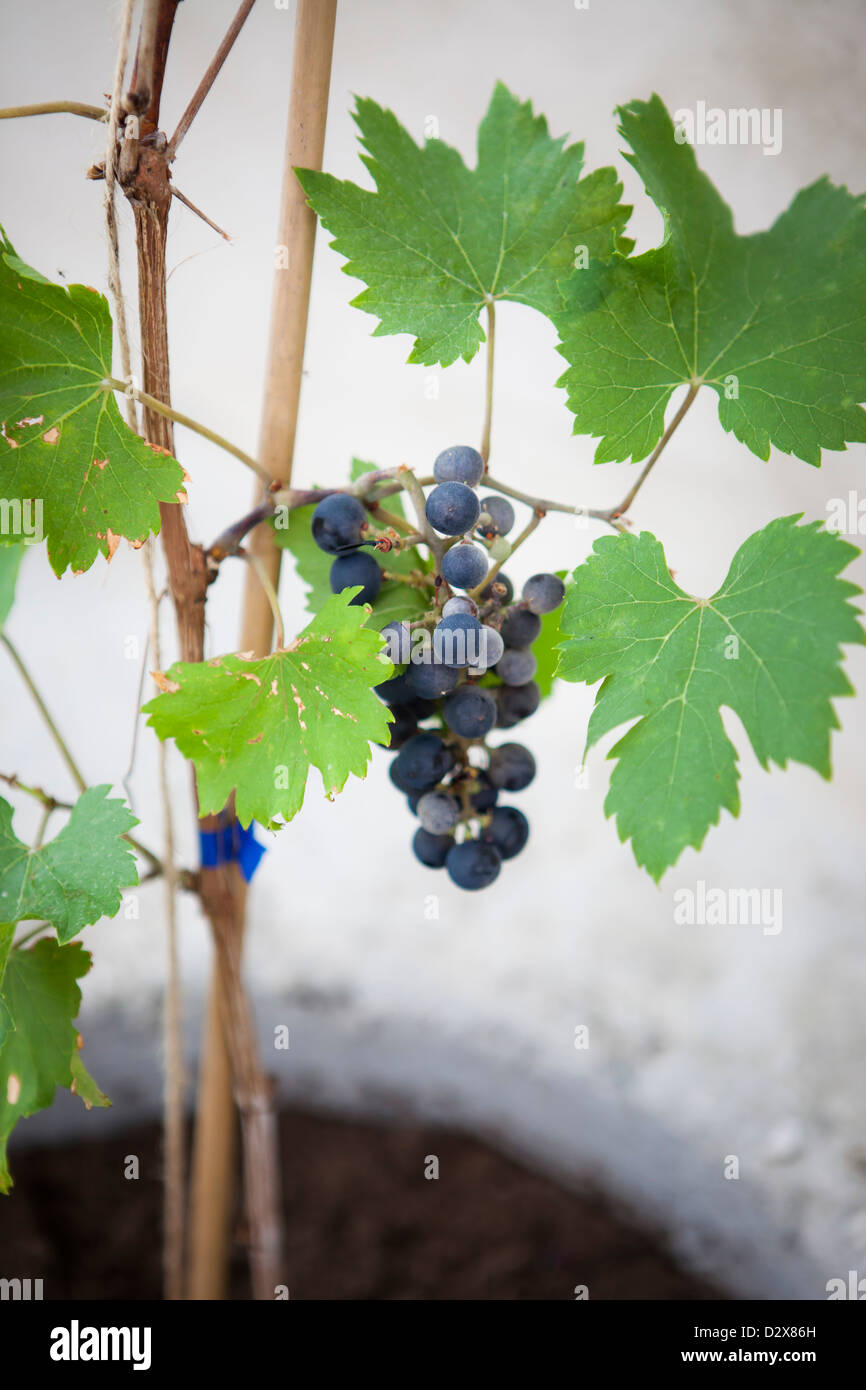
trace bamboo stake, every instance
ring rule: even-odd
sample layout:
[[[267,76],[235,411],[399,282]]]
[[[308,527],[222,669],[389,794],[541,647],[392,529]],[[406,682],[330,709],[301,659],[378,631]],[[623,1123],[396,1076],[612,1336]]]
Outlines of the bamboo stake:
[[[288,266],[275,269],[268,361],[258,457],[268,473],[286,483],[290,481],[297,424],[316,223],[293,171],[296,166],[320,168],[322,162],[337,0],[298,0],[294,37],[292,82],[277,242],[287,250]],[[230,1067],[223,1030],[223,1014],[219,1004],[222,985],[218,968],[214,973],[205,1024],[199,1090],[200,1101],[193,1159],[189,1297],[196,1299],[218,1299],[224,1296],[227,1273],[229,1228],[233,1204],[235,1126]],[[264,591],[251,567],[246,582],[240,649],[264,656],[272,649],[273,615]],[[261,560],[274,589],[279,585],[280,555],[269,526],[260,526],[251,534],[248,550]],[[257,488],[254,503],[260,503],[263,494]]]

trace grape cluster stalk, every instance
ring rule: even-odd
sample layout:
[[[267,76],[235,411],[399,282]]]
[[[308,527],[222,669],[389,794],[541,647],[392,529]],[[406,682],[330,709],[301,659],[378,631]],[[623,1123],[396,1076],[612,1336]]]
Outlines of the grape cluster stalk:
[[[426,496],[418,486],[421,535],[410,538],[416,548],[426,537],[435,567],[419,577],[429,597],[427,611],[417,621],[391,621],[380,630],[397,673],[375,688],[390,710],[391,779],[420,823],[412,842],[415,857],[428,868],[445,870],[456,886],[473,892],[494,883],[504,862],[520,853],[529,838],[529,821],[519,808],[499,803],[503,794],[519,793],[533,781],[537,766],[530,750],[512,740],[490,747],[486,739],[496,730],[510,730],[534,713],[540,701],[533,644],[540,635],[542,616],[560,607],[566,587],[555,574],[539,573],[527,580],[517,600],[510,580],[499,568],[500,558],[512,550],[506,538],[515,523],[514,508],[504,495],[478,496],[486,470],[481,454],[469,445],[447,447],[433,462],[433,485]],[[382,557],[406,542],[394,533],[376,533],[361,499],[344,492],[322,498],[312,516],[312,536],[319,547],[333,557],[329,579],[334,592],[358,586],[351,603],[373,605],[383,583]]]

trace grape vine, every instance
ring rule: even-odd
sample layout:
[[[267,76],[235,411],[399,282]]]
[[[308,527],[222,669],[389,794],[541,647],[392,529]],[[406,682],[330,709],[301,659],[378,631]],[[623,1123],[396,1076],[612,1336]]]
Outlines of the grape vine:
[[[411,336],[410,363],[446,366],[488,350],[481,446],[431,444],[432,469],[353,462],[348,478],[303,489],[168,404],[168,390],[140,391],[112,375],[112,320],[106,300],[92,288],[52,284],[0,234],[0,636],[78,782],[79,800],[64,804],[5,771],[6,787],[42,801],[44,821],[32,846],[17,838],[10,802],[0,803],[0,1191],[10,1186],[4,1143],[18,1119],[51,1102],[57,1084],[73,1088],[88,1105],[107,1103],[79,1059],[74,1024],[89,956],[73,938],[101,916],[117,915],[122,889],[137,882],[136,853],[154,875],[169,869],[128,833],[135,822],[125,802],[85,783],[7,633],[24,543],[42,543],[58,576],[174,529],[173,592],[187,585],[185,658],[156,674],[160,692],[142,707],[152,730],[194,765],[203,834],[237,860],[256,823],[277,830],[301,811],[312,767],[331,798],[386,748],[390,779],[418,821],[411,844],[416,859],[467,892],[490,887],[530,840],[527,816],[511,802],[537,777],[534,754],[509,733],[535,713],[557,680],[598,686],[586,747],[628,725],[609,755],[615,764],[605,807],[638,862],[656,881],[727,812],[739,813],[737,753],[720,720],[723,707],[736,711],[762,767],[798,760],[828,778],[836,698],[853,693],[841,665],[841,646],[865,641],[852,583],[840,576],[857,552],[848,541],[797,514],[772,519],[741,545],[717,594],[701,600],[678,587],[661,540],[632,530],[631,506],[702,389],[716,392],[720,424],[761,460],[774,448],[816,467],[824,452],[866,439],[866,204],[823,178],[798,194],[769,230],[744,237],[657,96],[618,111],[629,159],[666,220],[663,243],[636,256],[615,169],[586,172],[583,146],[550,136],[545,120],[498,83],[480,128],[475,168],[437,138],[418,146],[392,113],[365,98],[355,112],[373,190],[310,168],[296,171],[309,202],[362,289],[352,303],[378,320],[375,333]],[[497,304],[524,304],[552,320],[566,367],[559,380],[577,433],[595,438],[595,461],[642,465],[618,504],[601,510],[532,495],[527,468],[496,443],[492,426]],[[177,420],[228,451],[264,483],[259,503],[206,547],[192,546],[179,519],[187,478],[167,446],[138,436],[120,415],[117,392],[141,402],[151,427]],[[200,658],[205,593],[227,562],[245,559],[268,597],[277,638],[271,651]],[[565,555],[515,589],[506,567],[553,510],[582,516],[602,530],[589,555]],[[263,533],[293,557],[312,620],[296,637],[286,635],[276,582],[252,540]],[[171,139],[163,173],[231,43]],[[50,997],[51,1037],[41,1038],[32,992]],[[176,874],[206,900],[204,869]],[[43,842],[49,815],[70,817],[53,839]],[[102,109],[60,102],[60,108],[103,119]],[[678,387],[686,391],[669,421],[666,408]]]

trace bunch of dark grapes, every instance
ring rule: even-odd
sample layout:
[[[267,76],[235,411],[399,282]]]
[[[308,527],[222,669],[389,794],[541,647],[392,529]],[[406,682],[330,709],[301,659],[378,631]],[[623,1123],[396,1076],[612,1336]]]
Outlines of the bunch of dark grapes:
[[[478,497],[477,489],[485,472],[481,455],[470,446],[455,446],[438,455],[433,468],[435,483],[426,500],[426,520],[440,536],[453,538],[434,577],[429,614],[416,623],[392,622],[382,630],[398,674],[375,689],[392,713],[390,748],[395,754],[389,776],[421,823],[413,838],[414,855],[429,868],[445,868],[455,885],[473,891],[494,883],[504,860],[514,858],[528,842],[529,824],[521,809],[499,803],[500,795],[520,792],[532,782],[536,769],[534,757],[522,744],[510,741],[488,748],[487,737],[495,730],[509,730],[534,713],[540,702],[533,645],[541,630],[541,616],[560,607],[565,587],[554,574],[542,573],[527,580],[517,601],[510,579],[500,572],[490,552],[515,524],[515,511],[505,496]],[[311,525],[316,544],[335,557],[331,570],[331,588],[336,592],[352,585],[363,585],[354,603],[373,603],[383,574],[369,547],[367,514],[361,502],[347,494],[333,494],[317,505]]]

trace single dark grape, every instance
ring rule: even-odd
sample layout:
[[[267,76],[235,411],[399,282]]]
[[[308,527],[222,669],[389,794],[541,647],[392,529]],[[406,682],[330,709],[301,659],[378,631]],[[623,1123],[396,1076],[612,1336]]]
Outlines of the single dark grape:
[[[530,577],[523,586],[522,595],[530,610],[537,615],[542,615],[553,611],[561,605],[565,596],[565,585],[555,574],[542,573]]]
[[[315,508],[311,522],[313,539],[320,548],[331,555],[359,545],[368,526],[367,513],[358,499],[346,494],[337,493],[324,498]]]
[[[460,686],[447,697],[443,703],[442,712],[448,727],[461,738],[470,739],[483,738],[494,726],[497,715],[497,704],[489,691],[469,684]]]
[[[505,684],[512,686],[520,686],[529,682],[535,674],[537,669],[537,659],[530,650],[506,648],[496,667],[496,673]]]
[[[464,534],[473,528],[478,518],[480,508],[477,496],[473,490],[462,482],[451,481],[438,484],[429,494],[426,504],[426,517],[431,526],[440,533],[451,536]]]
[[[388,622],[381,630],[380,634],[385,644],[385,652],[391,662],[396,666],[404,665],[408,663],[411,653],[411,629],[408,621],[395,621]]]
[[[498,789],[492,783],[487,772],[482,769],[472,769],[470,776],[473,783],[477,783],[477,789],[470,793],[470,803],[474,811],[482,815],[493,808],[498,798]]]
[[[541,630],[541,619],[526,608],[514,607],[506,614],[500,630],[506,646],[510,648],[524,649],[530,646],[537,638]]]
[[[474,588],[484,580],[489,568],[489,558],[486,551],[481,547],[467,542],[461,542],[451,547],[443,557],[441,565],[442,576],[451,587],[467,590]]]
[[[526,817],[519,809],[511,807],[496,807],[492,812],[490,823],[482,830],[482,838],[496,848],[503,860],[511,859],[523,849],[529,837],[529,823]]]
[[[535,759],[528,749],[517,743],[506,743],[492,750],[488,769],[488,773],[494,786],[501,790],[516,792],[522,790],[532,782],[536,771]]]
[[[413,851],[417,859],[428,868],[442,868],[445,864],[447,855],[454,846],[454,841],[451,835],[440,835],[432,834],[422,827],[415,832],[412,843]]]
[[[437,483],[456,481],[474,488],[480,482],[484,472],[484,462],[480,453],[470,446],[462,445],[447,448],[438,455],[433,466],[433,474]]]
[[[498,876],[501,866],[501,857],[495,846],[480,840],[467,840],[460,844],[453,844],[447,853],[445,863],[449,876],[457,886],[470,891],[480,890],[490,885]]]
[[[412,793],[414,789],[407,781],[403,771],[398,762],[400,753],[390,762],[388,775],[393,784],[402,792],[408,795]]]
[[[441,835],[448,834],[456,825],[460,816],[460,806],[454,797],[445,792],[428,792],[423,795],[417,805],[416,812],[423,828],[432,834]]]
[[[407,685],[415,696],[425,700],[435,700],[457,687],[460,677],[459,669],[437,662],[430,661],[414,663],[407,669]]]
[[[505,645],[500,633],[494,628],[486,624],[482,628],[480,636],[480,646],[478,659],[473,669],[477,670],[482,673],[496,665],[504,653]]]
[[[480,654],[482,626],[478,619],[469,614],[456,613],[443,618],[432,631],[432,653],[434,661],[453,668],[463,668],[474,664]]]
[[[382,584],[382,570],[374,557],[363,550],[340,555],[334,560],[330,570],[330,583],[333,593],[339,593],[344,589],[358,585],[362,586],[361,592],[355,595],[350,601],[351,605],[372,604],[377,596]]]
[[[500,686],[493,691],[497,705],[497,727],[503,729],[514,727],[519,722],[535,713],[540,703],[540,689],[533,680],[524,685],[515,687],[507,685]]]
[[[375,692],[386,704],[391,704],[405,703],[414,697],[407,681],[405,672],[380,683],[374,687]]]
[[[442,617],[446,617],[456,613],[466,613],[476,617],[478,613],[478,606],[473,600],[466,596],[455,596],[446,601],[442,609]]]
[[[492,581],[481,590],[481,598],[487,601],[492,601],[501,606],[509,604],[512,600],[514,591],[512,582],[500,569],[494,577]]]
[[[440,737],[433,732],[423,731],[416,734],[403,745],[392,764],[391,776],[400,789],[406,791],[429,789],[441,780],[453,765],[453,756]]]
[[[515,519],[515,514],[513,506],[507,498],[497,495],[481,498],[481,512],[478,530],[488,539],[506,535],[514,525]]]
[[[428,717],[435,710],[435,705],[432,700],[419,697],[407,680],[408,672],[404,672],[374,687],[375,691],[383,701],[391,706],[400,705],[410,706],[419,720]]]

